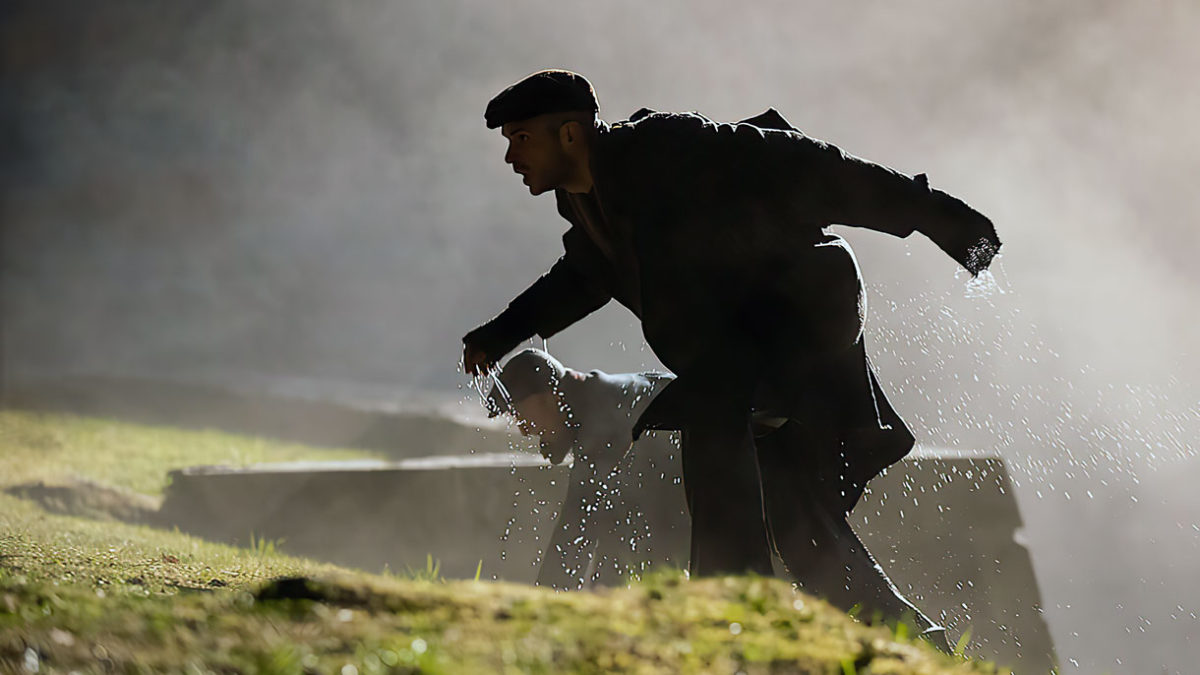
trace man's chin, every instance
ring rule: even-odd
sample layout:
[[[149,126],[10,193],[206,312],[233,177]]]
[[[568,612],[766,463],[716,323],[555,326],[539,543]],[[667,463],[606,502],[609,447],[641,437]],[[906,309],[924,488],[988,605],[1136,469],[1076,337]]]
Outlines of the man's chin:
[[[529,175],[523,175],[523,184],[527,186],[531,195],[537,196],[551,190],[552,188],[546,185],[532,182]]]

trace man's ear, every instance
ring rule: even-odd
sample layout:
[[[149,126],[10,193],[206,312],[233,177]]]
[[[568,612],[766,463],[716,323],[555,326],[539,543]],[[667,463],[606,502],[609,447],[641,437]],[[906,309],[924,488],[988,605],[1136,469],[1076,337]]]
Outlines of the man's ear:
[[[559,132],[560,142],[564,147],[568,147],[577,143],[582,139],[583,127],[578,121],[570,120],[563,123],[559,128]]]

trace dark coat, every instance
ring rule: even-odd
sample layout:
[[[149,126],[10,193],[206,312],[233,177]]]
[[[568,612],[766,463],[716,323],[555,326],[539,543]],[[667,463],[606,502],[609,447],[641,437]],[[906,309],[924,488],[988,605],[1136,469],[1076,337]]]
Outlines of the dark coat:
[[[869,369],[862,345],[862,281],[849,246],[823,229],[830,224],[861,226],[902,237],[921,231],[974,274],[987,267],[1000,245],[990,221],[958,199],[929,187],[923,175],[912,177],[852,156],[794,130],[773,110],[738,124],[719,124],[697,114],[639,112],[631,120],[600,128],[591,153],[594,193],[582,196],[557,191],[558,212],[572,224],[563,237],[565,255],[496,318],[468,334],[463,340],[497,357],[535,334],[547,339],[615,298],[641,319],[645,339],[662,362],[679,376],[646,411],[639,428],[677,428],[679,410],[708,401],[747,406],[807,423],[833,424],[844,429],[887,426],[882,417],[895,417]],[[855,452],[863,482],[911,448],[911,435],[907,447]]]

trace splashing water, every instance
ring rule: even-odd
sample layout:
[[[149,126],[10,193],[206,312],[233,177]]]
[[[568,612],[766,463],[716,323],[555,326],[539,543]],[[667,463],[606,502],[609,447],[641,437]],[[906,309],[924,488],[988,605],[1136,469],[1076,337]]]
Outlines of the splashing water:
[[[975,275],[969,275],[965,286],[964,297],[971,299],[983,299],[990,298],[996,295],[1003,295],[1008,292],[1005,288],[1006,284],[1002,286],[997,279],[995,272],[1000,271],[1003,275],[1002,255],[997,255],[992,261],[991,266]],[[969,274],[964,270],[958,268],[955,272],[955,278],[960,278],[964,274]]]
[[[994,275],[991,270],[984,270],[977,275],[971,278],[966,284],[965,297],[974,299],[979,298],[987,298],[997,294],[1004,294],[1005,292],[997,282]]]
[[[1161,655],[1200,629],[1195,615],[1200,599],[1187,571],[1200,565],[1200,507],[1189,495],[1200,476],[1200,410],[1194,385],[1171,377],[1135,383],[1121,380],[1127,373],[1152,379],[1150,371],[1134,371],[1120,363],[1087,361],[1088,347],[1106,339],[1069,320],[1060,334],[1042,331],[1024,312],[1028,299],[1012,291],[995,265],[996,276],[986,273],[967,280],[966,290],[922,294],[906,301],[876,303],[867,348],[893,403],[924,445],[987,451],[1000,455],[1007,466],[1025,526],[1017,535],[1030,548],[1043,596],[1044,608],[1062,661],[1100,672],[1133,672],[1131,655],[1153,671]],[[905,504],[930,499],[917,491],[897,496]],[[1070,348],[1059,354],[1049,342],[1066,338]],[[1095,635],[1129,635],[1128,641],[1106,642]]]

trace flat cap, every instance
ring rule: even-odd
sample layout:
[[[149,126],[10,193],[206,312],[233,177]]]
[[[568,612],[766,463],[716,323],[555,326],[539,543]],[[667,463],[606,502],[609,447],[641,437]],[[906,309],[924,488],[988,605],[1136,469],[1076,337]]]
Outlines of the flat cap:
[[[599,112],[598,104],[592,85],[581,75],[570,71],[551,69],[534,73],[503,90],[490,101],[485,112],[485,121],[489,129],[495,129],[507,123],[522,120],[549,113],[582,111],[594,113]]]

